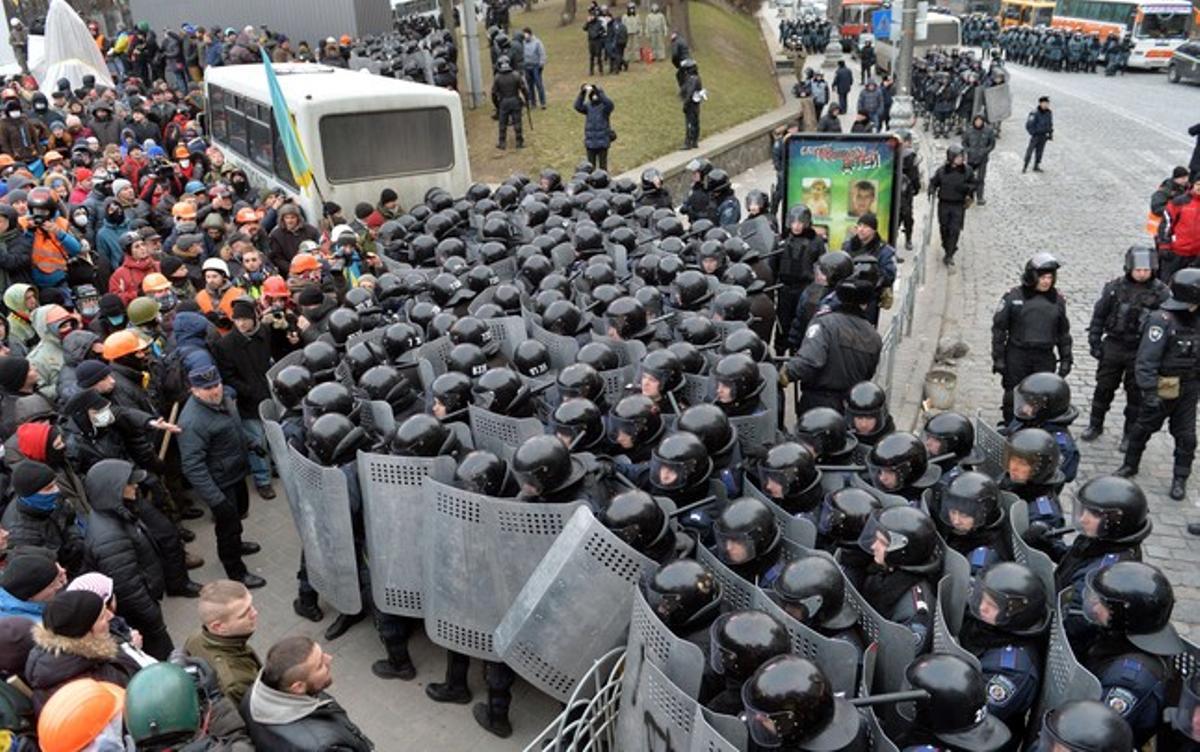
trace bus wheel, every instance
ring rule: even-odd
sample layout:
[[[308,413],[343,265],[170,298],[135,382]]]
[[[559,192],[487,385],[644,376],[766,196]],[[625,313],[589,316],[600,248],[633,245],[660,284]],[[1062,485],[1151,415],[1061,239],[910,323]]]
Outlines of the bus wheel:
[[[1180,83],[1180,76],[1177,68],[1172,62],[1167,69],[1167,78],[1170,83]]]

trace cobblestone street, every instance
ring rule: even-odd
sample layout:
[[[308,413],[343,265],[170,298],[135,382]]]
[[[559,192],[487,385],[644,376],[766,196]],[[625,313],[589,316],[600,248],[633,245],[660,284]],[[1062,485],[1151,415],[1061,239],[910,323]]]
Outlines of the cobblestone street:
[[[943,335],[961,334],[972,350],[958,365],[958,409],[979,410],[988,421],[999,420],[1000,378],[991,374],[990,333],[992,316],[1002,294],[1018,282],[1023,263],[1035,251],[1051,251],[1062,263],[1057,284],[1067,299],[1074,342],[1075,367],[1069,378],[1074,404],[1082,413],[1072,428],[1076,436],[1087,426],[1096,364],[1088,352],[1086,329],[1097,294],[1106,281],[1121,274],[1125,248],[1148,240],[1143,230],[1150,195],[1176,164],[1187,164],[1193,143],[1186,132],[1200,110],[1200,88],[1170,85],[1162,74],[1130,73],[1120,78],[1050,72],[1013,65],[1013,112],[987,170],[987,205],[969,210],[956,270],[950,276]],[[1175,620],[1183,633],[1200,639],[1200,540],[1185,533],[1186,522],[1200,520],[1200,482],[1195,475],[1182,504],[1167,498],[1172,462],[1170,436],[1163,430],[1152,439],[1136,479],[1150,499],[1154,530],[1144,549],[1150,562],[1164,569],[1176,589]],[[1023,120],[1042,94],[1050,96],[1055,116],[1054,140],[1047,145],[1043,173],[1020,173],[1027,140]],[[1120,413],[1124,403],[1120,394],[1108,416],[1105,433],[1093,444],[1080,443],[1082,458],[1077,484],[1119,467]],[[1063,506],[1069,508],[1072,493],[1069,488]]]

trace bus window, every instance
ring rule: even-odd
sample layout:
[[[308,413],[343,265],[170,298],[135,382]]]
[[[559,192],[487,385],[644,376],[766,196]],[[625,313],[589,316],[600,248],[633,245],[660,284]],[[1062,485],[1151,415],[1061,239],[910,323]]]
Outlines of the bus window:
[[[246,121],[245,115],[239,109],[243,101],[234,96],[232,105],[226,108],[228,119],[228,143],[235,152],[243,156],[249,156],[247,144]]]
[[[1182,39],[1186,37],[1188,13],[1163,14],[1146,13],[1137,30],[1136,36],[1143,38],[1150,38],[1163,39],[1167,38]]]
[[[253,162],[258,166],[269,172],[273,169],[273,154],[272,131],[269,125],[258,120],[247,118],[247,137],[250,154],[249,155]]]
[[[210,87],[208,103],[210,124],[214,138],[223,141],[228,139],[228,119],[225,104],[226,98],[224,90],[216,86]]]
[[[1042,25],[1049,26],[1051,23],[1053,15],[1053,8],[1038,8],[1033,10],[1034,17],[1033,22],[1033,26],[1037,27]]]
[[[272,119],[271,124],[272,140],[273,168],[274,176],[294,189],[299,189],[293,178],[284,148],[277,128]]]
[[[365,180],[449,169],[455,160],[450,112],[443,107],[422,109],[328,115],[320,119],[319,128],[325,176],[332,183]]]

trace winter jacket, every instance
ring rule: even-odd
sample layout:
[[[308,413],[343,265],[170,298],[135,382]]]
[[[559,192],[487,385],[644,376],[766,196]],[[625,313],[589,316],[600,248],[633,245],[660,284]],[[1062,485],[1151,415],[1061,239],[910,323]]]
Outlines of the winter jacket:
[[[179,415],[178,424],[183,429],[179,437],[182,471],[193,489],[193,494],[212,507],[225,502],[224,490],[244,481],[249,469],[247,458],[248,448],[244,442],[238,410],[228,393],[220,405],[211,405],[192,395]]]
[[[835,73],[833,84],[833,89],[840,94],[848,94],[853,85],[853,75],[851,71],[848,67],[838,67]]]
[[[1174,200],[1167,205],[1167,211],[1173,235],[1169,250],[1177,255],[1191,257],[1200,256],[1200,196],[1190,193]]]
[[[967,164],[973,167],[977,167],[984,163],[996,146],[996,139],[993,129],[985,123],[982,128],[977,128],[973,125],[965,130],[962,139],[963,146],[966,151],[966,158]]]
[[[194,369],[216,366],[216,361],[209,348],[208,338],[211,325],[203,315],[190,311],[183,311],[175,315],[172,332],[175,341],[174,358],[180,362],[184,376]]]
[[[842,128],[839,118],[829,111],[822,115],[818,123],[817,131],[825,133],[842,133]]]
[[[356,725],[351,722],[345,710],[329,695],[323,692],[315,696],[296,695],[273,689],[262,683],[261,672],[242,702],[242,713],[247,723],[247,729],[257,749],[275,752],[369,752],[375,746]]]
[[[205,660],[216,673],[221,691],[236,707],[250,690],[262,668],[262,663],[253,649],[248,645],[249,635],[237,637],[223,637],[214,634],[203,628],[188,639],[183,647],[187,654]]]
[[[248,336],[236,330],[224,335],[216,345],[214,352],[224,383],[235,389],[238,412],[244,418],[257,419],[259,402],[271,396],[266,376],[267,371],[272,364],[270,334],[267,327],[260,324],[252,334]]]
[[[544,45],[541,40],[536,37],[531,35],[523,41],[523,67],[528,68],[537,68],[546,66],[547,57]]]
[[[89,514],[85,538],[87,566],[112,578],[120,615],[134,628],[146,633],[160,629],[164,623],[159,601],[164,597],[166,581],[160,554],[151,531],[138,514],[138,502],[128,502],[122,496],[125,483],[134,466],[125,460],[110,460],[97,463],[88,471],[85,480],[86,492],[93,511]]]
[[[287,231],[280,222],[271,232],[268,237],[268,257],[270,261],[280,273],[286,275],[292,259],[298,252],[300,244],[307,239],[320,243],[320,232],[314,227],[306,223],[302,223],[295,232]]]
[[[105,217],[101,222],[96,233],[96,248],[107,257],[113,269],[119,268],[124,260],[124,254],[119,241],[120,237],[130,230],[130,223],[122,216],[123,222],[114,224]]]
[[[67,268],[69,261],[79,255],[82,249],[80,242],[68,232],[69,228],[65,219],[58,217],[45,223],[42,227],[35,227],[26,219],[21,219],[26,238],[31,245],[31,275],[34,283],[41,287],[51,287],[63,284],[67,278]]]
[[[142,282],[147,275],[161,271],[159,263],[152,258],[137,260],[126,254],[121,265],[111,274],[108,291],[119,296],[126,307],[135,298],[142,295]]]
[[[19,282],[11,285],[4,290],[3,303],[9,312],[7,317],[9,333],[9,338],[18,340],[28,349],[32,349],[36,344],[38,337],[32,326],[31,319],[32,312],[25,307],[25,298],[28,291],[35,288],[30,284]]]
[[[7,290],[13,283],[28,283],[32,281],[32,245],[29,239],[18,225],[0,235],[0,289]]]
[[[110,113],[107,118],[102,119],[95,115],[90,118],[87,123],[88,126],[99,141],[102,147],[112,144],[120,144],[120,132],[123,124]]]
[[[1037,108],[1029,113],[1025,125],[1027,131],[1033,138],[1048,138],[1053,136],[1053,116],[1052,111]]]
[[[33,630],[34,646],[27,659],[24,677],[33,694],[35,711],[39,712],[53,693],[63,685],[75,679],[90,678],[124,687],[139,668],[138,664],[121,652],[115,639],[109,633],[99,636],[88,634],[78,638],[65,637],[54,633],[39,624]]]
[[[51,510],[35,509],[19,498],[9,504],[0,523],[9,532],[8,549],[27,547],[43,548],[54,552],[58,561],[72,578],[83,572],[84,545],[82,528],[71,505],[60,498]]]
[[[41,602],[35,602],[18,599],[3,588],[0,588],[0,618],[18,616],[40,623],[45,604]]]
[[[52,401],[55,400],[58,374],[64,363],[65,357],[58,331],[48,326],[46,318],[52,306],[47,305],[38,307],[32,314],[32,322],[34,330],[40,339],[38,345],[29,353],[28,360],[36,369],[40,378],[39,392]]]
[[[0,152],[10,154],[17,162],[32,163],[40,158],[42,141],[49,137],[49,131],[41,121],[27,118],[23,115],[15,119],[4,117],[0,122]]]
[[[581,114],[585,115],[584,138],[585,149],[598,150],[608,149],[611,143],[610,118],[614,108],[614,102],[598,89],[593,89],[593,97],[587,99],[582,89],[578,94],[574,104],[574,109]]]
[[[857,104],[857,112],[864,113],[869,115],[882,114],[884,106],[884,100],[882,92],[877,85],[873,88],[869,87],[863,89],[860,93]]]
[[[75,370],[78,365],[91,356],[94,344],[100,341],[100,337],[95,333],[85,329],[70,332],[63,342],[64,360],[63,365],[59,372],[57,384],[56,397],[57,404],[61,407],[79,391]]]
[[[152,444],[147,426],[154,416],[140,411],[113,405],[115,420],[111,426],[98,429],[93,426],[85,409],[66,415],[59,425],[65,443],[67,460],[78,474],[85,475],[94,464],[106,459],[130,459],[142,469],[154,470],[162,465]]]

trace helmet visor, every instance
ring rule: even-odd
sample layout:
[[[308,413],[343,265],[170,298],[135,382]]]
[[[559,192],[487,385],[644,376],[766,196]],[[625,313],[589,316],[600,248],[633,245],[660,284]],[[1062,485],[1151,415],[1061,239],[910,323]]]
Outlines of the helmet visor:
[[[912,475],[912,467],[910,462],[900,462],[888,465],[880,465],[875,463],[868,457],[866,464],[873,484],[876,488],[888,492],[896,492],[908,485]]]
[[[756,559],[760,553],[757,549],[757,545],[752,536],[746,533],[740,533],[725,531],[719,526],[714,526],[714,534],[716,545],[716,554],[723,563],[734,566],[745,564]]]
[[[606,430],[609,441],[624,450],[631,450],[642,437],[644,425],[642,419],[628,418],[609,414],[606,418]]]
[[[794,714],[790,711],[779,711],[772,713],[753,708],[746,699],[749,682],[743,684],[743,701],[745,705],[744,719],[749,735],[755,744],[759,747],[770,749],[775,749],[783,746],[786,734],[795,726]]]
[[[973,499],[965,498],[944,493],[938,514],[941,520],[952,534],[966,535],[978,529],[987,523],[982,505]]]
[[[550,433],[560,439],[568,449],[581,449],[598,439],[603,429],[601,425],[594,426],[581,423],[564,423],[552,419],[549,423]]]
[[[794,467],[776,468],[767,468],[760,466],[758,472],[761,489],[767,496],[773,499],[783,499],[795,496],[802,491],[798,468]]]
[[[1119,509],[1104,509],[1082,503],[1076,494],[1073,506],[1073,524],[1085,536],[1093,538],[1117,538],[1122,527],[1123,512]]]
[[[1120,624],[1114,624],[1118,615],[1118,604],[1105,597],[1096,590],[1094,586],[1095,570],[1087,578],[1083,593],[1082,606],[1083,615],[1090,623],[1103,628],[1119,628]]]
[[[902,550],[908,545],[908,538],[900,533],[890,531],[880,523],[878,515],[872,515],[866,522],[858,539],[858,544],[861,550],[873,556],[877,562],[884,560],[887,554]]]
[[[776,587],[773,593],[774,599],[790,616],[803,623],[809,623],[819,612],[824,602],[824,598],[819,594],[815,593],[803,596],[784,594],[778,588],[779,580],[776,580]]]
[[[1179,702],[1174,711],[1171,723],[1172,727],[1181,734],[1194,741],[1200,741],[1200,677],[1193,675],[1184,684]]]
[[[968,603],[969,610],[976,619],[987,624],[1003,628],[1013,624],[1016,619],[1030,608],[1030,601],[1025,597],[1003,593],[983,586],[980,577],[971,581]]]
[[[1020,389],[1016,389],[1013,396],[1013,409],[1015,417],[1022,422],[1030,422],[1043,415],[1049,403],[1048,396],[1039,394],[1030,394]]]
[[[685,488],[695,480],[700,470],[700,463],[696,460],[663,460],[656,455],[650,461],[650,477],[652,484],[661,489],[668,490],[675,490]]]

